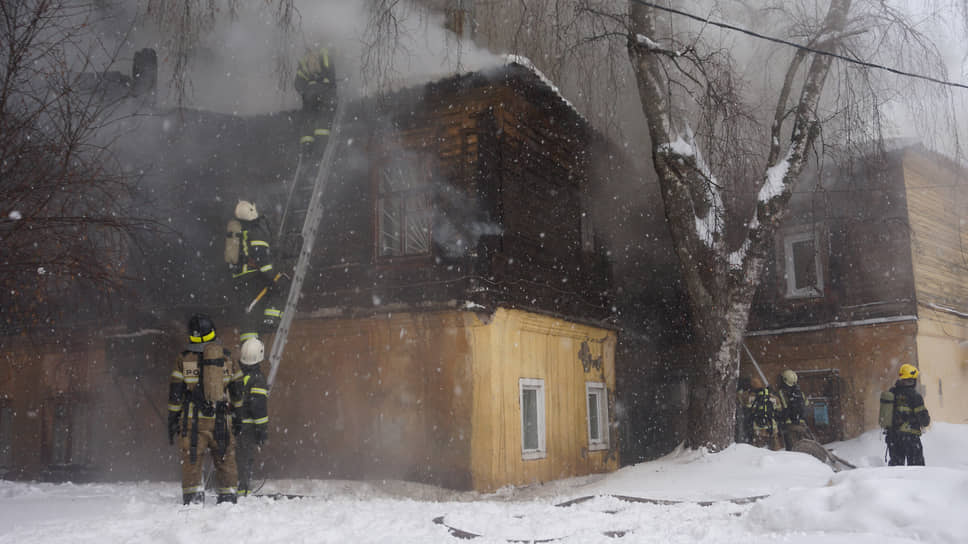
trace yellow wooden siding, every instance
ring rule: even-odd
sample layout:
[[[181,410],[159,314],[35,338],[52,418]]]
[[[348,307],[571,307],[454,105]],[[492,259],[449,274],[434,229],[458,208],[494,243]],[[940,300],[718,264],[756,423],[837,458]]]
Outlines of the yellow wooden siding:
[[[276,460],[279,477],[296,477],[302,475],[359,478],[381,477],[422,481],[463,489],[471,483],[466,469],[471,431],[470,410],[472,387],[470,381],[471,354],[466,331],[470,314],[458,312],[410,314],[402,313],[356,319],[300,319],[295,322],[270,400],[271,443],[267,456]]]
[[[609,416],[614,422],[614,332],[528,313],[501,309],[483,320],[471,312],[454,311],[423,314],[396,314],[358,319],[301,319],[295,323],[269,404],[273,436],[266,456],[273,459],[280,477],[307,475],[358,478],[400,478],[480,491],[617,469],[617,437],[611,432],[609,450],[588,451],[585,381],[606,383],[610,405]],[[545,379],[547,457],[541,460],[522,460],[519,378]],[[589,359],[601,361],[586,374],[578,355],[583,342],[588,345]]]
[[[910,152],[905,156],[904,170],[911,238],[911,247],[916,291],[919,304],[938,304],[962,311],[968,310],[968,223],[968,196],[961,185],[966,180],[960,180],[949,170],[938,165],[937,161],[918,153]]]
[[[920,383],[923,387],[925,403],[934,421],[944,421],[952,423],[965,423],[968,419],[968,396],[964,395],[965,385],[968,381],[968,326],[963,319],[958,323],[952,323],[950,314],[921,307],[919,318],[917,343],[920,374]]]
[[[614,333],[598,328],[574,324],[551,317],[499,308],[486,328],[475,329],[474,406],[474,433],[471,452],[471,465],[475,490],[490,491],[506,485],[522,485],[580,475],[615,470],[618,465],[617,433],[609,433],[609,450],[588,451],[586,391],[585,382],[603,382],[608,390],[610,420],[614,422]],[[544,379],[546,456],[540,459],[523,459],[522,451],[520,397],[519,382],[521,378]],[[600,359],[600,365],[585,371],[579,358],[582,343],[587,344],[591,359]]]
[[[934,420],[961,423],[968,420],[968,398],[958,393],[968,386],[968,363],[963,343],[968,343],[968,320],[963,316],[968,309],[968,195],[959,171],[933,157],[915,152],[907,152],[904,162],[904,175],[912,240],[911,249],[919,318],[916,361],[921,371],[920,383],[923,388],[926,404]]]

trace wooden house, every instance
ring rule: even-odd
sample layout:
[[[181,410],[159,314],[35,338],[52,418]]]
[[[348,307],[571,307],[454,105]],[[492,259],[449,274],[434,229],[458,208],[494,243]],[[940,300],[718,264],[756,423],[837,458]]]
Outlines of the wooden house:
[[[793,198],[793,212],[780,230],[752,309],[746,342],[769,380],[775,384],[783,368],[797,370],[804,391],[814,404],[807,414],[820,440],[829,441],[853,437],[876,426],[880,392],[894,384],[900,364],[911,363],[920,368],[920,386],[933,421],[963,422],[968,415],[968,400],[957,394],[968,382],[968,282],[968,232],[965,227],[968,198],[965,171],[953,162],[918,145],[899,145],[885,153],[858,159],[836,169],[815,188],[800,189]],[[744,356],[740,375],[749,377],[756,371]]]
[[[375,99],[353,101],[342,131],[334,174],[324,193],[325,211],[302,296],[270,400],[270,434],[264,473],[267,477],[394,478],[483,491],[617,469],[619,463],[615,405],[615,328],[611,320],[611,277],[589,209],[589,192],[610,175],[593,160],[608,145],[538,72],[522,63],[509,63],[484,72],[456,76]],[[7,376],[0,376],[0,440],[19,437],[0,459],[13,477],[177,477],[176,451],[165,443],[164,411],[167,373],[184,340],[184,323],[194,310],[214,314],[222,341],[234,346],[236,318],[226,311],[231,290],[221,257],[225,223],[238,198],[255,199],[263,211],[278,214],[296,163],[298,111],[249,118],[181,110],[150,115],[137,129],[146,139],[128,150],[133,163],[151,164],[151,204],[178,232],[154,250],[131,258],[145,284],[123,302],[121,318],[50,344],[5,353]]]

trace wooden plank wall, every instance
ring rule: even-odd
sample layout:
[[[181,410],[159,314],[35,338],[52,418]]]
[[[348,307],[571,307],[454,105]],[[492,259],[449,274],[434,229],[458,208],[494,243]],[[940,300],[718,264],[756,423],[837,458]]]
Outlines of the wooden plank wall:
[[[608,450],[589,451],[587,432],[586,382],[605,382],[608,393],[610,421],[615,421],[614,332],[566,322],[550,317],[514,310],[498,309],[486,328],[475,329],[474,404],[474,431],[471,455],[474,489],[491,491],[507,485],[524,485],[581,475],[616,470],[619,461],[617,432],[611,428]],[[541,459],[526,460],[522,458],[519,382],[521,378],[544,379],[545,383],[546,436],[547,456]],[[592,357],[600,359],[601,365],[585,371],[578,355],[583,342],[589,347]]]
[[[968,188],[964,179],[960,179],[951,169],[939,164],[938,159],[911,151],[905,155],[904,168],[912,242],[911,249],[915,270],[917,296],[919,304],[934,303],[968,314],[968,228],[965,224],[968,219]],[[955,322],[961,319],[952,314],[950,321]]]
[[[470,408],[472,400],[470,330],[480,326],[471,313],[459,312],[382,314],[360,319],[308,319],[295,321],[270,399],[270,441],[267,451],[267,476],[276,477],[390,478],[417,481],[459,489],[470,488],[468,462],[472,427]]]
[[[911,247],[919,314],[918,361],[926,404],[935,421],[962,423],[968,420],[968,399],[956,392],[968,387],[968,320],[968,195],[964,173],[941,158],[911,150],[905,154],[904,167],[912,242]]]

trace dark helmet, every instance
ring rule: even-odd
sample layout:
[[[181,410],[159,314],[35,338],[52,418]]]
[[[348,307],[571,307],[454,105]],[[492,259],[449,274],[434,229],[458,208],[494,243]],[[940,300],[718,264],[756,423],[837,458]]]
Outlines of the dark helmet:
[[[195,344],[206,343],[214,340],[216,333],[215,325],[212,319],[207,315],[198,313],[192,316],[188,324],[189,343]]]

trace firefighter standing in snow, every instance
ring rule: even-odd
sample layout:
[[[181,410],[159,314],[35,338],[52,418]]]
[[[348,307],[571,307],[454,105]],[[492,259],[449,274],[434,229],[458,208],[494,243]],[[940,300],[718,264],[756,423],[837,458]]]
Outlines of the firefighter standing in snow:
[[[748,397],[752,430],[752,445],[758,447],[767,447],[772,450],[779,450],[781,446],[776,417],[778,410],[779,402],[760,377],[754,376],[751,380],[751,390]]]
[[[242,406],[242,374],[231,354],[218,342],[213,321],[205,314],[195,314],[189,322],[189,346],[178,357],[170,377],[168,411],[168,440],[173,445],[177,435],[181,455],[183,504],[204,503],[204,487],[202,476],[205,452],[209,451],[215,467],[217,484],[217,502],[235,502],[238,478],[235,455],[235,445],[230,431],[232,409]]]
[[[266,220],[259,214],[255,204],[248,201],[239,201],[235,209],[234,218],[227,224],[225,259],[231,270],[235,295],[235,301],[238,306],[238,315],[241,320],[240,343],[259,336],[260,332],[268,334],[274,331],[281,316],[281,310],[276,307],[276,293],[279,289],[276,283],[279,277],[274,269],[270,247],[270,230]]]
[[[337,97],[336,76],[328,47],[318,47],[307,52],[299,62],[294,86],[302,99],[304,118],[300,140],[300,150],[303,155],[311,157],[316,161],[321,159],[330,134],[331,124],[335,115]]]
[[[255,457],[267,439],[268,419],[267,405],[268,399],[268,385],[259,365],[264,358],[264,345],[258,338],[252,338],[242,344],[240,361],[243,374],[243,403],[236,415],[233,431],[237,439],[237,456],[239,468],[239,495],[246,496],[253,492],[251,481]]]
[[[903,364],[899,370],[899,378],[890,390],[894,397],[892,424],[886,431],[886,442],[890,457],[889,465],[925,465],[923,449],[920,437],[923,429],[930,424],[930,417],[920,393],[915,388],[919,372],[917,368],[909,364]]]
[[[808,434],[804,416],[805,409],[808,404],[798,384],[798,376],[793,370],[787,369],[781,373],[781,384],[779,392],[780,410],[778,420],[786,450],[792,450],[794,445]]]

